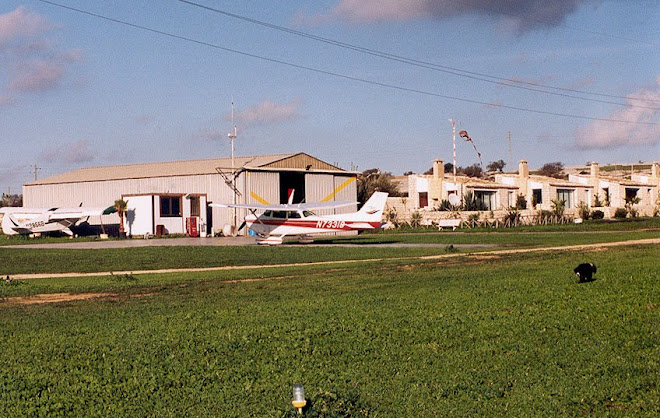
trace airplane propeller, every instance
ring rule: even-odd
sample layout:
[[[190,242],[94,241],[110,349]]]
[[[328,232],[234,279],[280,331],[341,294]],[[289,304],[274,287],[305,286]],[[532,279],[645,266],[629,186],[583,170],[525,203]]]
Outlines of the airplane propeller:
[[[241,224],[237,230],[237,233],[241,231],[246,225],[247,222],[245,221],[244,220],[242,224]]]

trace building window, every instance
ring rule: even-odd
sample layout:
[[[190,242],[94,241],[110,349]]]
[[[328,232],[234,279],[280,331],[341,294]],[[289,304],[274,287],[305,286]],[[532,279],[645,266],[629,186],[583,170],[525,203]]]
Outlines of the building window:
[[[492,191],[481,191],[475,190],[474,192],[475,200],[478,202],[479,206],[484,208],[484,210],[494,210],[496,206],[495,199],[496,192]]]
[[[428,192],[420,192],[419,195],[419,207],[422,208],[427,207],[428,205]]]
[[[181,197],[165,196],[160,196],[160,217],[181,217]]]
[[[634,200],[634,199],[638,197],[638,188],[626,188],[625,191],[625,200],[626,202],[630,202]]]
[[[557,189],[557,199],[560,201],[564,201],[565,203],[565,208],[572,208],[574,207],[573,202],[573,192],[575,192],[571,189]]]
[[[543,203],[542,194],[542,189],[533,189],[532,192],[532,205],[535,206]]]

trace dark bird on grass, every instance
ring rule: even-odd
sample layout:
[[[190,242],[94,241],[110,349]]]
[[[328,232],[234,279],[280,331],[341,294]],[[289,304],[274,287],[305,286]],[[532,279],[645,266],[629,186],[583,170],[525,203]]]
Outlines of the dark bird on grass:
[[[592,263],[582,263],[577,266],[574,270],[575,273],[578,278],[579,282],[593,281],[593,274],[597,272],[596,266]]]
[[[10,283],[11,281],[11,279],[9,275],[7,275],[5,279],[6,283]]]

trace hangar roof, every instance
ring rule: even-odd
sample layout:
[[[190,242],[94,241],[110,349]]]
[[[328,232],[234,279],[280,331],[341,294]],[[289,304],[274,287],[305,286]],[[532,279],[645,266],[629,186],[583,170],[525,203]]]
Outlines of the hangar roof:
[[[29,185],[39,185],[133,179],[139,178],[185,176],[215,174],[221,171],[231,171],[231,158],[162,162],[82,168],[25,184]],[[242,167],[248,170],[274,170],[278,171],[291,170],[335,171],[349,173],[344,170],[304,153],[282,154],[242,157],[235,157],[235,167]]]

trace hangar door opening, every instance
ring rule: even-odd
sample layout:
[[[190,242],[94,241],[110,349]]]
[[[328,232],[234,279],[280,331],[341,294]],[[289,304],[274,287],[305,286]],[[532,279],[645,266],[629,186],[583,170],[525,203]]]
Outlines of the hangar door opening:
[[[293,203],[301,203],[305,202],[305,172],[293,172],[285,171],[280,173],[279,177],[280,181],[280,204],[288,203],[288,197],[291,190],[295,191],[294,196]]]

